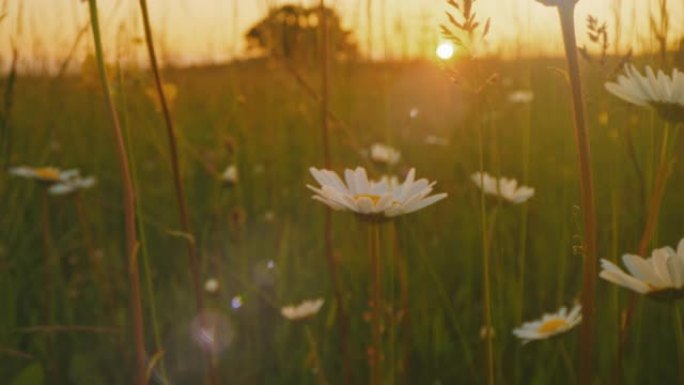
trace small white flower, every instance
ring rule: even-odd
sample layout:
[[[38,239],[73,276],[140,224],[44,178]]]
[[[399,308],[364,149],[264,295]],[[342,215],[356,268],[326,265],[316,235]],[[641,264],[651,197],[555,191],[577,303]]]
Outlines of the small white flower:
[[[414,107],[410,109],[409,113],[409,117],[412,119],[418,118],[420,111],[417,107]]]
[[[437,136],[431,135],[429,135],[425,137],[424,142],[426,145],[441,146],[448,146],[450,142],[446,139]]]
[[[53,167],[37,167],[37,168],[26,166],[20,166],[16,167],[9,168],[9,173],[12,175],[28,179],[31,179],[43,182],[58,182],[62,175],[63,171],[57,168]],[[66,172],[71,172],[74,170],[70,170]]]
[[[310,317],[318,313],[324,303],[324,299],[319,298],[314,300],[307,300],[297,305],[289,305],[282,308],[281,311],[282,316],[290,320],[298,320]]]
[[[517,90],[510,93],[507,98],[510,103],[515,104],[527,104],[531,103],[534,99],[534,94],[531,90],[527,90],[521,89],[522,90]]]
[[[647,66],[645,70],[646,75],[642,75],[633,65],[627,64],[624,75],[619,75],[616,82],[609,82],[605,84],[606,89],[616,96],[630,103],[640,106],[649,106],[655,109],[664,119],[676,122],[684,122],[684,73],[674,68],[670,77],[660,70],[656,74],[651,67]]]
[[[684,237],[679,243],[676,251],[670,247],[664,247],[653,250],[650,258],[645,259],[636,255],[626,254],[621,258],[629,273],[628,275],[614,263],[605,259],[601,260],[602,270],[599,275],[603,279],[641,294],[645,294],[657,299],[674,299],[684,296]]]
[[[348,210],[367,217],[376,219],[393,217],[417,211],[447,197],[446,193],[429,196],[436,182],[430,182],[426,179],[415,180],[415,169],[411,169],[403,183],[393,182],[391,178],[385,178],[378,181],[369,180],[365,168],[345,169],[345,183],[335,172],[323,169],[319,170],[313,167],[309,170],[321,187],[319,188],[310,185],[306,186],[316,193],[312,198],[327,205],[334,210]]]
[[[237,184],[239,181],[239,176],[238,169],[236,165],[229,165],[221,175],[221,179],[224,183],[232,185]]]
[[[88,189],[94,186],[97,182],[96,178],[91,176],[87,177],[81,177],[80,172],[74,169],[75,170],[69,170],[61,173],[59,181],[48,188],[49,193],[53,195],[67,195],[83,189]]]
[[[543,315],[541,319],[525,323],[520,327],[513,330],[514,335],[523,340],[524,344],[536,340],[546,339],[555,335],[563,333],[577,326],[582,321],[581,304],[576,304],[568,314],[567,307],[563,307],[556,313],[548,313]]]
[[[523,203],[535,195],[535,189],[527,186],[519,186],[517,180],[513,179],[505,178],[498,179],[493,177],[486,173],[475,172],[471,177],[472,181],[487,194],[497,196],[499,196],[508,201],[516,204]]]
[[[218,292],[220,285],[219,286],[219,281],[215,278],[210,278],[205,281],[204,288],[206,292],[210,294],[214,294]]]
[[[393,147],[389,146],[379,143],[374,143],[370,149],[370,159],[378,163],[383,164],[390,166],[394,165],[398,163],[401,157],[401,153]]]

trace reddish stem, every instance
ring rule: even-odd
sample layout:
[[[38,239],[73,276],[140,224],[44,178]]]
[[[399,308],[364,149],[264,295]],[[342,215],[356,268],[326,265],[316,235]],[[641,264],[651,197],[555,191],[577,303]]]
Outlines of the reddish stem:
[[[583,318],[581,329],[580,350],[580,370],[579,383],[583,385],[592,383],[593,346],[593,339],[595,320],[595,297],[597,268],[596,264],[597,242],[597,225],[593,181],[591,166],[591,153],[585,115],[574,21],[575,1],[562,1],[557,4],[562,30],[571,88],[573,105],[575,136],[579,164],[581,197],[584,226],[583,250],[584,254],[583,269],[583,284],[581,294],[581,299]]]

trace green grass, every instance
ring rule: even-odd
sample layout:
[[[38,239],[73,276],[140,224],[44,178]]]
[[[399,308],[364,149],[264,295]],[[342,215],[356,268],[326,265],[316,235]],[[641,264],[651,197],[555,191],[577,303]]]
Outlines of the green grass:
[[[510,333],[520,322],[573,303],[581,286],[581,257],[572,249],[579,245],[578,180],[567,85],[563,77],[551,68],[564,66],[561,60],[542,59],[511,62],[488,61],[482,65],[500,74],[502,81],[490,89],[484,116],[476,114],[476,98],[451,83],[446,72],[431,64],[340,64],[333,68],[331,107],[345,124],[332,126],[333,162],[336,170],[368,163],[359,152],[376,140],[389,143],[403,151],[399,171],[416,166],[419,176],[438,181],[437,190],[450,193],[448,199],[396,222],[398,249],[407,263],[410,292],[410,364],[408,376],[397,381],[408,384],[482,383],[484,379],[484,342],[480,337],[482,313],[479,193],[468,177],[478,169],[477,129],[483,121],[486,170],[522,179],[538,191],[527,206],[501,206],[491,243],[493,315],[497,384],[569,384],[576,374],[562,357],[566,348],[572,365],[576,362],[578,331],[523,346]],[[202,278],[217,277],[221,284],[220,294],[207,297],[208,306],[225,316],[235,337],[218,359],[222,381],[233,384],[315,384],[316,376],[305,363],[309,348],[303,326],[281,318],[278,306],[318,296],[327,298],[322,314],[308,322],[315,337],[325,374],[331,384],[342,383],[334,305],[323,248],[323,208],[303,185],[313,182],[307,167],[323,165],[317,104],[284,69],[270,63],[246,62],[229,66],[165,71],[165,79],[179,87],[173,113],[178,128],[182,167],[194,231],[202,260]],[[89,259],[72,200],[68,197],[50,197],[51,235],[60,264],[54,292],[56,324],[116,326],[120,334],[59,333],[53,338],[57,355],[47,355],[45,333],[20,333],[17,328],[48,324],[42,305],[45,294],[40,185],[0,174],[0,347],[30,353],[31,359],[1,352],[0,379],[14,385],[41,383],[29,373],[56,364],[59,373],[44,384],[127,384],[133,376],[133,349],[130,342],[120,180],[100,89],[75,76],[56,81],[42,76],[18,77],[11,124],[14,140],[11,165],[76,167],[99,178],[98,186],[83,193],[89,225],[113,294],[113,308],[109,308]],[[129,137],[128,147],[136,170],[136,182],[155,303],[143,289],[148,355],[155,352],[150,308],[155,306],[167,373],[172,384],[198,384],[204,370],[197,347],[189,336],[190,322],[195,315],[184,240],[169,234],[178,227],[163,121],[144,91],[153,84],[147,72],[126,72],[113,91]],[[593,67],[585,67],[585,83],[598,203],[600,257],[612,259],[636,249],[646,213],[625,138],[630,133],[650,190],[662,122],[649,111],[628,106],[603,91],[604,76]],[[350,323],[350,348],[357,384],[368,379],[365,350],[370,342],[370,326],[364,319],[370,283],[365,230],[349,213],[333,213],[334,241]],[[677,381],[676,351],[670,306],[640,299],[626,354],[624,384],[663,384]],[[600,383],[610,383],[617,332],[617,304],[626,305],[628,291],[598,282],[598,316],[595,360]],[[654,246],[675,245],[684,234],[684,166],[677,162],[667,190]],[[515,106],[505,101],[509,91],[529,87],[536,95],[531,106]],[[239,165],[241,180],[234,188],[223,187],[217,177],[231,161]],[[424,145],[425,135],[437,135],[451,140],[447,148]],[[303,68],[303,77],[317,88],[317,72]],[[231,298],[242,295],[244,306],[232,311]],[[393,244],[388,226],[383,227],[383,245]],[[396,286],[385,288],[386,298],[399,298]],[[232,220],[237,209],[245,214],[244,224]],[[681,134],[673,151],[679,155],[684,148]],[[225,146],[227,136],[236,144],[233,154]],[[414,120],[408,116],[412,107],[421,111]],[[608,112],[608,124],[599,123],[600,114]],[[269,210],[276,214],[273,222],[264,219]],[[275,261],[276,269],[263,268],[268,260]],[[383,255],[389,260],[391,248],[383,247]]]

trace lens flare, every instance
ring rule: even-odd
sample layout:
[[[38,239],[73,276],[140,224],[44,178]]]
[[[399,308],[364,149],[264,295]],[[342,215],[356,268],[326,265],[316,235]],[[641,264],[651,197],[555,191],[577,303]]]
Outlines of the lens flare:
[[[205,309],[194,318],[191,323],[191,334],[196,344],[203,350],[215,355],[219,354],[227,348],[231,343],[234,337],[234,332],[226,316],[215,311]]]

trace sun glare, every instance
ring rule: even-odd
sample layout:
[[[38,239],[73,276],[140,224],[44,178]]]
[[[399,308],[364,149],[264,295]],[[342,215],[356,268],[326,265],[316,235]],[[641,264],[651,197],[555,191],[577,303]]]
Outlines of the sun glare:
[[[454,45],[450,42],[443,42],[438,45],[438,46],[436,50],[436,55],[442,60],[448,60],[452,58],[455,52],[455,50]]]

